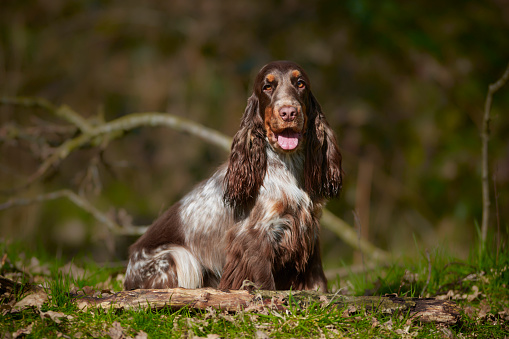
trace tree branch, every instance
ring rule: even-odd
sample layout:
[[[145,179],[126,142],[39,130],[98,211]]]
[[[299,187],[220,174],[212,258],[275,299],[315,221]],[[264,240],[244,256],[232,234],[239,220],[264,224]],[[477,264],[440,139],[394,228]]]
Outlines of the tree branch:
[[[87,131],[76,137],[65,142],[56,149],[54,153],[47,158],[41,165],[34,174],[29,177],[27,184],[31,184],[46,173],[48,169],[64,159],[73,151],[99,138],[106,138],[110,141],[121,136],[121,132],[125,132],[141,126],[166,126],[182,132],[187,132],[213,144],[227,151],[230,147],[231,139],[216,131],[194,122],[187,119],[164,113],[133,113],[103,124],[93,127]]]
[[[138,127],[148,126],[152,127],[161,126],[169,127],[175,130],[188,133],[217,146],[227,152],[230,150],[231,138],[219,132],[187,119],[167,113],[150,112],[142,113],[132,113],[108,122],[92,124],[66,105],[56,106],[42,98],[18,97],[1,97],[0,103],[33,108],[41,108],[77,127],[82,134],[66,141],[56,148],[42,163],[34,173],[30,175],[23,187],[26,187],[42,177],[51,167],[56,165],[74,151],[90,143],[96,145],[101,143],[105,147],[109,141],[121,137],[123,133]],[[13,206],[21,206],[61,198],[66,198],[84,210],[90,213],[95,219],[104,224],[115,234],[141,235],[146,231],[146,226],[119,225],[92,205],[86,198],[67,189],[39,195],[33,198],[13,198],[0,205],[0,210],[4,210]],[[358,240],[355,232],[350,225],[327,210],[323,210],[322,225],[331,230],[340,238],[355,249],[359,249],[375,260],[386,261],[389,257],[388,253],[376,247],[364,239]]]
[[[380,297],[376,296],[338,296],[334,294],[311,291],[271,291],[261,290],[250,292],[243,290],[231,290],[223,291],[212,288],[191,289],[175,288],[174,289],[144,290],[143,289],[119,292],[104,298],[84,297],[76,300],[79,309],[84,310],[93,308],[112,309],[127,309],[142,310],[147,308],[156,309],[167,307],[178,309],[185,307],[204,310],[209,307],[232,312],[252,309],[269,308],[279,310],[286,310],[292,305],[298,305],[301,309],[317,303],[323,307],[337,307],[342,308],[348,306],[352,313],[362,310],[387,314],[408,313],[413,320],[451,325],[456,324],[460,318],[459,308],[454,302],[447,300],[443,301],[430,298],[423,299],[419,298],[398,297],[394,295]]]
[[[45,201],[49,201],[62,198],[66,198],[76,205],[89,213],[97,220],[101,223],[107,226],[110,231],[116,234],[135,235],[139,235],[144,233],[148,227],[146,226],[135,226],[125,225],[121,226],[119,225],[105,214],[92,205],[88,200],[67,189],[39,195],[33,198],[14,198],[0,204],[0,211],[16,206],[23,206],[35,203],[40,203]]]
[[[0,100],[0,104],[5,104],[22,106],[30,108],[40,108],[44,109],[58,117],[74,125],[79,128],[83,133],[91,129],[91,125],[83,117],[66,105],[62,105],[59,107],[57,107],[47,100],[43,98],[19,97],[2,97]]]
[[[378,248],[365,239],[363,238],[359,238],[353,227],[340,218],[335,215],[327,209],[324,209],[321,220],[322,225],[333,232],[346,243],[353,248],[359,250],[368,255],[372,259],[380,261],[387,261],[390,257],[388,253]]]
[[[46,100],[39,98],[11,97],[1,97],[0,103],[5,104],[17,105],[27,107],[37,107],[42,108],[74,125],[78,127],[82,133],[76,137],[65,142],[55,149],[53,153],[49,156],[27,180],[27,183],[22,187],[26,187],[40,178],[47,172],[49,168],[55,165],[66,158],[71,152],[91,142],[98,143],[105,138],[110,141],[119,137],[125,132],[143,126],[165,126],[170,127],[178,131],[185,132],[196,136],[226,151],[229,151],[232,139],[221,133],[185,118],[176,116],[168,113],[149,112],[143,113],[133,113],[99,125],[92,126],[82,117],[67,106],[63,105],[58,108]]]
[[[481,249],[484,249],[486,240],[489,220],[490,210],[489,182],[488,147],[490,132],[489,125],[491,120],[490,115],[493,95],[503,86],[504,86],[509,79],[509,63],[504,73],[500,79],[494,83],[489,85],[485,104],[482,128],[481,134],[482,148],[482,197],[483,205],[481,231]]]
[[[23,206],[63,198],[65,198],[92,215],[97,221],[105,225],[113,234],[132,235],[143,235],[149,226],[119,225],[113,220],[94,206],[85,198],[75,193],[68,189],[61,190],[39,195],[32,198],[12,198],[5,202],[0,204],[0,211],[17,206]],[[390,257],[388,253],[378,248],[365,239],[359,239],[356,233],[351,226],[328,210],[324,209],[321,221],[322,225],[336,234],[342,240],[353,248],[360,250],[371,258],[376,261],[387,261]]]

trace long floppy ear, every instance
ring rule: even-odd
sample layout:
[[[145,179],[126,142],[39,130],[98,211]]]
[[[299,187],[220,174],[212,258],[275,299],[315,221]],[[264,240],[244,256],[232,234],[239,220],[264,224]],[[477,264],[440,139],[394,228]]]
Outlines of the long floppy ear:
[[[308,125],[306,135],[305,183],[305,188],[312,197],[318,198],[320,197],[329,199],[338,196],[342,187],[342,166],[341,168],[342,156],[338,147],[334,133],[325,118],[320,105],[311,92],[309,95],[308,114]]]
[[[247,106],[243,115],[239,131],[234,136],[226,174],[224,181],[224,201],[226,205],[234,208],[237,212],[241,212],[248,206],[253,203],[257,196],[265,175],[267,163],[265,136],[262,119],[259,113],[259,104],[258,99],[254,93],[248,100]]]

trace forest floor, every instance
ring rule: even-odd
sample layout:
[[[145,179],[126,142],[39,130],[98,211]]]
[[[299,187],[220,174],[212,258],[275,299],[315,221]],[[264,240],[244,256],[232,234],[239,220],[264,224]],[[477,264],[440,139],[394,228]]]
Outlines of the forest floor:
[[[461,309],[460,321],[450,326],[434,323],[423,323],[404,312],[387,313],[356,308],[323,307],[319,304],[303,307],[296,305],[280,310],[258,308],[229,312],[211,308],[200,310],[185,307],[177,311],[169,309],[117,310],[79,309],[75,300],[81,296],[105,297],[121,290],[125,269],[122,265],[101,266],[85,257],[68,262],[60,261],[41,251],[32,251],[21,244],[0,241],[0,338],[86,338],[90,337],[119,338],[221,338],[225,337],[270,338],[295,338],[299,337],[340,338],[509,338],[509,253],[502,251],[498,254],[478,251],[467,260],[459,260],[438,250],[433,253],[426,252],[418,259],[403,258],[389,265],[380,265],[373,269],[367,269],[360,273],[349,273],[330,282],[330,289],[341,295],[384,295],[389,293],[412,297],[429,297],[455,301]]]

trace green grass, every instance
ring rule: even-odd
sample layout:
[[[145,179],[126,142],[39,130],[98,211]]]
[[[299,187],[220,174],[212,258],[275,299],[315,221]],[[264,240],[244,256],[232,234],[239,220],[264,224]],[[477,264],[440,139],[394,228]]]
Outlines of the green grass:
[[[413,297],[423,296],[456,298],[463,311],[461,323],[449,328],[414,321],[406,314],[367,313],[361,309],[351,313],[346,309],[316,305],[305,307],[293,304],[285,311],[264,310],[227,313],[212,309],[200,311],[185,308],[177,311],[166,310],[117,311],[116,310],[80,312],[73,301],[73,293],[94,292],[113,292],[121,290],[121,268],[104,268],[84,258],[77,258],[72,263],[78,272],[61,270],[65,263],[39,251],[32,252],[19,244],[0,243],[0,255],[7,258],[1,268],[1,275],[22,283],[35,282],[43,284],[50,299],[38,309],[34,307],[11,313],[10,306],[27,295],[20,288],[13,295],[0,297],[1,312],[0,336],[4,337],[25,329],[26,337],[114,337],[120,334],[133,337],[146,333],[151,338],[206,337],[213,334],[223,337],[243,337],[250,338],[264,334],[274,338],[320,337],[333,338],[341,337],[356,338],[405,338],[470,337],[503,338],[509,335],[509,255],[506,250],[500,252],[498,258],[486,249],[483,253],[476,251],[465,261],[458,260],[439,249],[429,252],[423,251],[418,259],[403,258],[389,265],[376,267],[361,274],[351,274],[339,280],[331,281],[331,287],[348,286],[352,294],[361,295],[367,291],[375,295],[391,293]],[[39,260],[39,268],[35,266],[32,258],[37,255]],[[50,317],[51,312],[60,312],[55,320]]]

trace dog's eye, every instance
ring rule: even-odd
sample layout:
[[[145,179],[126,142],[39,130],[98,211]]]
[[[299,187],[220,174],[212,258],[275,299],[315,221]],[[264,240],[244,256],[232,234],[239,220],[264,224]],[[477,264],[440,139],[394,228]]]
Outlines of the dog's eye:
[[[297,82],[297,86],[300,90],[301,89],[305,88],[305,82],[302,80],[298,80]]]
[[[270,84],[267,84],[263,86],[263,91],[271,91],[273,88],[274,87]]]

